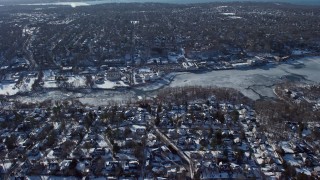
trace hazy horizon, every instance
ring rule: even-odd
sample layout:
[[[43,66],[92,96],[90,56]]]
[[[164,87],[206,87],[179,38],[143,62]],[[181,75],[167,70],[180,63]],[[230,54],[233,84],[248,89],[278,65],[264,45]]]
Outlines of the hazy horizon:
[[[138,2],[142,2],[140,3],[147,2],[168,3],[188,4],[189,3],[197,3],[218,2],[239,2],[243,1],[260,2],[282,2],[295,4],[306,5],[320,5],[320,1],[318,0],[303,0],[305,1],[299,0],[0,0],[0,4],[6,4],[10,5],[19,4],[42,3],[48,3],[69,2],[88,2],[99,1],[105,3],[119,3]]]

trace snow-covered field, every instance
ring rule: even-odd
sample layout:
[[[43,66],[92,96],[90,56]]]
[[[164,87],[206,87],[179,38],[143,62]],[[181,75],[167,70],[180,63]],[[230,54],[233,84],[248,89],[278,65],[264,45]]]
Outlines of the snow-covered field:
[[[0,84],[0,95],[11,95],[15,94],[19,91],[16,87],[15,89],[15,83],[11,83],[9,84]]]
[[[41,102],[49,99],[54,100],[76,99],[77,99],[83,103],[86,104],[98,106],[106,105],[110,103],[112,104],[115,103],[124,103],[128,101],[128,100],[132,100],[136,99],[136,94],[132,91],[126,91],[120,90],[122,91],[112,90],[105,90],[89,91],[86,93],[68,92],[64,92],[57,90],[53,90],[51,91],[38,93],[34,93],[27,96],[17,96],[16,99],[22,102],[28,103],[33,102]]]
[[[28,78],[28,80],[24,78],[21,84],[22,85],[16,85],[16,83],[5,83],[1,84],[0,82],[0,95],[14,95],[18,93],[19,92],[26,92],[31,91],[32,85],[34,82],[36,78]]]
[[[93,87],[95,88],[104,89],[115,89],[117,87],[126,87],[130,86],[126,84],[122,81],[114,82],[115,81],[104,80],[104,83],[102,84],[97,84]]]
[[[27,176],[26,179],[29,180],[77,180],[80,178],[69,176],[64,176],[66,177],[62,176]]]

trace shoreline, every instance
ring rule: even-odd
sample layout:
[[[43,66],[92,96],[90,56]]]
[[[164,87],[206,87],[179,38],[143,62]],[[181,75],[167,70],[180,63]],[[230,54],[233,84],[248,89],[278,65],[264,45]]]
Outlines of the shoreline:
[[[243,89],[247,88],[273,88],[270,84],[276,84],[274,82],[281,81],[283,77],[292,75],[284,70],[282,66],[295,66],[294,63],[296,62],[305,64],[304,60],[309,63],[314,61],[314,59],[320,58],[320,56],[308,56],[300,58],[296,58],[280,63],[267,64],[265,65],[247,69],[236,69],[220,71],[214,70],[194,73],[192,72],[176,72],[165,75],[168,77],[149,84],[137,87],[119,88],[106,90],[104,89],[90,89],[92,88],[69,90],[65,90],[57,88],[53,90],[51,89],[46,89],[39,91],[32,91],[25,93],[18,94],[10,96],[4,95],[0,95],[1,98],[13,100],[23,100],[31,102],[38,100],[73,99],[83,100],[96,98],[100,100],[111,101],[115,100],[118,101],[123,101],[133,99],[139,96],[151,97],[155,96],[157,91],[167,87],[171,87],[197,85],[210,86],[228,87],[232,86],[228,82],[235,83],[233,88],[238,90],[251,99],[256,99],[267,98],[270,96],[263,95],[255,89],[251,90],[256,93],[256,95],[250,94],[248,89],[245,94],[237,84],[242,85]],[[241,79],[248,80],[252,74],[253,77],[260,73],[266,73],[263,78],[268,78],[269,74],[273,75],[272,71],[276,71],[275,74],[280,74],[279,71],[284,71],[281,73],[288,73],[276,78],[275,76],[273,82],[268,83],[267,81],[263,82],[265,84],[256,84],[254,79],[250,81],[251,85],[245,86]],[[196,79],[203,80],[203,77],[208,78],[201,82]],[[235,72],[245,77],[236,76]],[[197,78],[192,79],[193,75]],[[222,77],[221,81],[218,80]],[[302,67],[303,70],[306,67]],[[212,76],[218,76],[216,78]],[[305,79],[300,81],[306,81]],[[209,80],[212,79],[212,82]]]

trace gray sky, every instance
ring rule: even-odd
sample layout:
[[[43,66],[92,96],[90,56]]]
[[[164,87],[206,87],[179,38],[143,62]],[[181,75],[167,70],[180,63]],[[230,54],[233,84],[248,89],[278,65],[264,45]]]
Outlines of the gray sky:
[[[298,4],[308,4],[306,5],[315,4],[320,5],[320,0],[97,0],[95,1],[117,2],[117,1],[121,2],[125,1],[128,2],[132,1],[133,2],[163,2],[168,3],[166,2],[179,3],[188,3],[207,2],[221,2],[240,1],[247,1],[266,2],[286,2]],[[32,3],[51,2],[66,2],[79,1],[77,2],[84,1],[91,1],[89,0],[0,0],[0,4],[7,4],[26,3]]]

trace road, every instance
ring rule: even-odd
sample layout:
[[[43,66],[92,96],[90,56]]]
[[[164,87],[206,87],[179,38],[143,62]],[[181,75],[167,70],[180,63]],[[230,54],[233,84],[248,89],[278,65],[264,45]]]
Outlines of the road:
[[[177,150],[178,155],[187,162],[188,162],[189,167],[190,177],[192,180],[194,177],[194,170],[195,170],[193,162],[190,159],[190,158],[186,156],[184,152],[182,151],[173,143],[161,132],[160,131],[157,127],[153,126],[154,129],[156,133],[160,138],[167,146],[171,146],[176,152]]]

